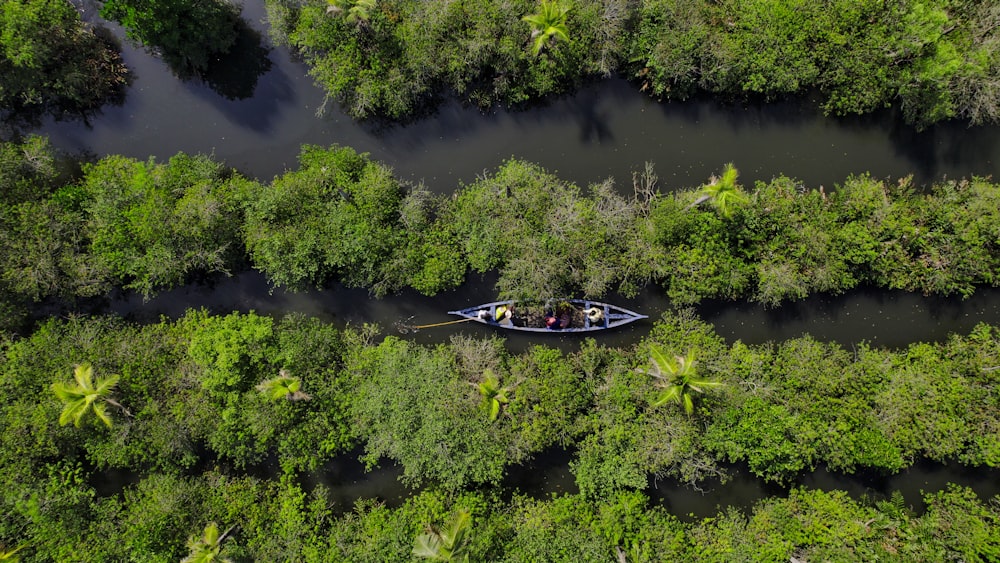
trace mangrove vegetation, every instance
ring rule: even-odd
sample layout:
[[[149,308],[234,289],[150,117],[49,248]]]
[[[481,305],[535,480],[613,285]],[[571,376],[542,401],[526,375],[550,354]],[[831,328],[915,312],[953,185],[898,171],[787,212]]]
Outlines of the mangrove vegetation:
[[[990,0],[810,0],[507,0],[386,0],[342,3],[366,6],[363,11],[330,10],[342,2],[322,0],[266,0],[272,37],[302,54],[318,84],[353,117],[407,118],[432,106],[451,93],[479,107],[513,106],[570,91],[585,81],[620,74],[657,99],[678,100],[704,94],[732,100],[765,99],[818,92],[821,110],[832,115],[863,114],[895,104],[908,122],[920,128],[942,120],[958,118],[973,123],[995,123],[1000,115],[1000,8]]]
[[[793,554],[864,560],[874,553],[941,553],[969,560],[997,555],[1000,506],[959,487],[928,494],[928,512],[919,517],[898,499],[851,500],[845,494],[803,490],[758,504],[752,515],[726,510],[714,518],[682,524],[642,495],[653,476],[697,484],[726,477],[732,462],[741,462],[761,478],[783,484],[821,465],[836,471],[899,472],[921,458],[985,468],[1000,465],[999,328],[983,325],[938,344],[918,343],[894,352],[860,343],[850,349],[804,337],[765,345],[728,344],[689,311],[663,314],[647,337],[628,349],[606,348],[589,339],[571,353],[538,344],[518,355],[507,352],[501,340],[457,336],[444,345],[418,345],[393,336],[379,337],[374,327],[336,328],[305,316],[263,317],[252,313],[217,316],[194,310],[176,320],[137,326],[115,317],[50,318],[29,335],[4,338],[0,366],[4,431],[0,437],[4,514],[0,538],[8,547],[23,544],[35,560],[178,560],[188,539],[200,546],[213,537],[237,560],[406,561],[417,538],[459,506],[473,514],[471,560],[607,560],[620,548],[630,561],[664,560],[661,550],[706,561],[722,560],[735,543],[758,541],[753,526],[765,526],[771,542],[754,549],[754,560],[779,561]],[[359,447],[366,464],[398,463],[405,483],[425,490],[394,511],[364,499],[352,508],[325,501],[323,486],[305,487],[300,477]],[[569,449],[579,493],[543,500],[493,493],[509,470],[554,447]],[[133,474],[119,493],[98,495],[92,480],[106,471]],[[483,389],[503,386],[503,409],[483,401]],[[249,476],[267,459],[276,464],[271,478]],[[667,374],[675,378],[666,393],[661,381]],[[424,537],[423,550],[444,540]],[[564,542],[582,535],[583,547]],[[817,517],[830,524],[811,529]]]
[[[518,298],[552,295],[602,296],[614,290],[630,296],[650,284],[660,285],[675,305],[692,305],[706,299],[748,299],[771,306],[821,292],[837,294],[863,286],[969,297],[977,287],[997,285],[1000,271],[1000,190],[986,178],[951,180],[920,189],[908,180],[854,176],[831,188],[806,186],[783,176],[745,188],[738,183],[738,171],[729,164],[698,188],[660,186],[652,163],[636,172],[626,192],[611,179],[582,188],[524,160],[513,160],[446,195],[396,178],[391,169],[347,147],[303,146],[299,166],[267,182],[249,179],[207,156],[179,154],[164,162],[108,156],[87,164],[74,176],[44,138],[32,137],[0,145],[0,174],[6,187],[0,206],[0,281],[8,328],[34,303],[50,298],[76,299],[102,295],[115,286],[147,295],[207,276],[257,269],[274,285],[292,290],[341,283],[382,296],[410,287],[428,296],[460,286],[471,272],[499,271],[497,290],[501,297]]]
[[[972,124],[996,123],[1000,114],[1000,10],[992,0],[641,0],[264,0],[271,39],[301,55],[329,99],[354,118],[408,119],[420,115],[452,95],[482,108],[521,106],[572,91],[585,82],[612,76],[626,76],[641,90],[661,100],[682,100],[703,94],[726,100],[765,100],[817,94],[821,110],[832,115],[866,114],[892,105],[917,129],[945,120],[960,119]],[[86,114],[121,95],[129,74],[109,33],[82,21],[73,4],[60,0],[6,0],[0,11],[0,113],[6,117],[26,111]],[[99,15],[124,26],[127,37],[156,53],[182,78],[197,77],[214,82],[206,73],[219,59],[240,50],[263,52],[258,40],[243,42],[247,26],[229,0],[169,1],[107,0]]]
[[[923,493],[923,507],[908,506],[901,493],[861,497],[793,485],[812,470],[892,476],[927,461],[993,472],[1000,464],[1000,327],[983,324],[939,342],[915,342],[896,350],[803,337],[759,344],[727,342],[689,307],[710,300],[747,300],[773,307],[819,293],[838,294],[866,286],[962,298],[1000,282],[1000,188],[991,178],[965,177],[918,187],[910,178],[846,177],[836,186],[809,186],[785,175],[743,186],[736,165],[723,162],[701,186],[664,186],[651,162],[623,178],[579,186],[528,160],[511,159],[465,184],[438,186],[403,181],[387,166],[348,146],[302,146],[297,165],[270,179],[250,178],[210,155],[181,153],[160,161],[113,155],[82,159],[60,154],[45,137],[27,135],[0,142],[0,560],[7,561],[511,561],[1000,561],[1000,497],[985,499],[958,484]],[[987,125],[1000,119],[1000,4],[987,0],[264,0],[271,38],[299,55],[328,99],[353,118],[401,121],[422,115],[452,96],[485,110],[539,103],[614,74],[658,100],[706,97],[738,102],[808,97],[829,115],[868,114],[892,106],[917,130],[948,119]],[[81,304],[119,290],[143,296],[248,270],[260,271],[275,289],[361,287],[377,298],[409,289],[428,296],[459,288],[474,274],[495,274],[498,297],[634,295],[651,286],[666,294],[673,305],[627,348],[580,338],[570,350],[538,343],[512,353],[501,339],[462,335],[431,346],[386,333],[373,325],[334,325],[304,315],[216,314],[196,309],[147,323],[81,313]],[[2,0],[0,4],[0,119],[6,128],[46,116],[88,116],[122,99],[131,78],[114,36],[62,0]],[[201,79],[228,98],[249,97],[245,88],[225,87],[210,71],[230,66],[257,77],[270,68],[265,49],[228,0],[106,0],[99,11],[183,78]],[[694,488],[725,481],[742,470],[783,491],[744,510],[724,506],[708,517],[674,514],[647,494],[657,480]],[[396,506],[369,497],[343,502],[315,478],[330,462],[355,456],[369,470],[393,465],[410,493]],[[566,452],[575,491],[543,497],[505,486],[510,476],[553,451]],[[241,53],[251,65],[230,64]]]

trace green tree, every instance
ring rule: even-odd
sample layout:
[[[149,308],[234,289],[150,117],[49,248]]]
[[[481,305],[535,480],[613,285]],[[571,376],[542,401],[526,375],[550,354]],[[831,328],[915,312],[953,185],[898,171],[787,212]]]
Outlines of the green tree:
[[[180,563],[231,563],[228,558],[220,557],[220,553],[222,548],[222,544],[233,528],[232,526],[220,535],[216,522],[210,522],[205,528],[201,536],[193,536],[189,539],[187,544],[190,550],[189,555]]]
[[[675,356],[671,358],[666,355],[658,345],[652,344],[650,348],[651,358],[649,368],[639,368],[640,372],[648,374],[655,379],[655,385],[661,390],[651,402],[652,406],[657,407],[672,401],[683,405],[685,412],[690,415],[694,413],[694,405],[692,392],[704,393],[707,388],[723,386],[723,383],[698,378],[693,351],[689,351],[686,356]]]
[[[335,16],[343,16],[346,23],[356,23],[360,26],[366,24],[371,16],[371,12],[376,8],[377,0],[327,0],[328,5],[327,12]]]
[[[84,114],[121,95],[127,82],[129,72],[122,61],[120,52],[110,41],[95,34],[91,27],[81,21],[80,16],[73,4],[64,0],[6,0],[0,4],[0,117],[15,112],[48,112],[56,114],[69,113]]]
[[[255,387],[270,400],[274,401],[284,398],[291,401],[311,400],[310,396],[301,390],[301,378],[290,376],[285,369],[281,369],[278,376],[264,381]]]
[[[699,196],[689,207],[694,207],[708,201],[716,208],[723,217],[730,218],[736,207],[747,203],[748,198],[737,183],[738,171],[731,162],[724,166],[721,176],[711,176],[709,183],[705,185],[697,192]]]
[[[111,419],[105,409],[105,403],[118,407],[127,415],[128,411],[120,404],[110,396],[120,377],[116,374],[105,378],[98,378],[95,384],[92,366],[88,362],[76,366],[74,370],[75,385],[62,382],[54,383],[51,387],[56,396],[65,404],[59,419],[60,425],[66,425],[71,421],[79,428],[83,419],[88,411],[93,410],[95,416],[110,428],[112,424]]]
[[[149,297],[158,290],[182,283],[194,272],[228,272],[243,256],[235,242],[242,219],[232,196],[249,183],[206,155],[189,156],[179,152],[165,163],[145,162],[113,155],[85,167],[82,190],[85,195],[84,208],[88,215],[86,233],[90,238],[90,253],[94,269]]]
[[[569,41],[568,29],[566,25],[570,6],[561,0],[542,0],[539,12],[522,17],[523,21],[529,23],[532,28],[531,38],[533,38],[532,53],[537,56],[553,36],[556,40]]]
[[[427,526],[427,533],[416,536],[412,554],[418,557],[435,561],[442,561],[453,562],[460,561],[467,562],[469,558],[469,549],[471,542],[470,530],[472,522],[471,513],[465,509],[458,509],[440,529],[431,525]]]

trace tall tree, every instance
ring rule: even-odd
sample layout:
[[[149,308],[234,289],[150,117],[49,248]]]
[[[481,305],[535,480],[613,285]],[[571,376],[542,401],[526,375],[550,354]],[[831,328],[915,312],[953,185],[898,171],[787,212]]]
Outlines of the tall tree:
[[[558,40],[569,41],[568,29],[566,25],[570,6],[561,0],[542,0],[539,13],[526,15],[521,19],[531,25],[532,29],[531,37],[534,41],[532,48],[533,54],[537,56],[548,43],[550,38],[554,38]]]
[[[70,114],[85,115],[107,102],[119,100],[129,75],[118,49],[106,37],[96,35],[91,27],[83,22],[73,4],[64,0],[4,0],[0,5],[0,117],[34,117],[37,113]]]
[[[650,347],[651,359],[649,367],[637,370],[653,377],[654,383],[660,390],[651,402],[651,406],[657,407],[672,401],[682,405],[687,415],[694,414],[694,405],[692,392],[704,393],[706,388],[719,387],[722,383],[698,378],[693,352],[689,351],[687,355],[670,357],[664,353],[658,345],[652,344]]]
[[[412,553],[418,557],[434,561],[469,562],[469,548],[472,540],[469,532],[472,522],[471,513],[465,508],[456,511],[441,529],[428,524],[428,532],[417,536]]]
[[[193,536],[189,539],[187,544],[190,550],[189,555],[180,563],[231,563],[231,560],[220,556],[223,542],[235,526],[228,528],[225,533],[220,534],[218,526],[215,522],[210,522],[205,528],[201,536]]]
[[[58,398],[65,404],[59,419],[60,425],[65,425],[72,421],[76,427],[80,427],[86,413],[92,410],[95,416],[104,423],[107,427],[111,427],[112,423],[104,404],[110,404],[119,408],[128,416],[128,411],[110,396],[120,377],[116,375],[112,375],[106,378],[98,378],[95,384],[92,366],[88,362],[75,366],[74,375],[75,384],[60,382],[54,383],[51,388]]]
[[[731,217],[735,208],[747,202],[747,197],[737,182],[738,171],[732,163],[727,163],[724,167],[721,176],[711,176],[708,184],[704,185],[698,192],[699,196],[689,207],[694,207],[708,201],[725,217]]]

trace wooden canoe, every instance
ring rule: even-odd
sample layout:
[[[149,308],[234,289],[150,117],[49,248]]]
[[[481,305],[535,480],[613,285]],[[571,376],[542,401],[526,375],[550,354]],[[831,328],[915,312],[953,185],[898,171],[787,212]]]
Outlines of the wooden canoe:
[[[457,315],[486,325],[518,331],[552,333],[585,332],[604,330],[621,326],[648,317],[627,309],[601,302],[581,299],[552,299],[543,301],[531,302],[510,300],[494,302],[449,312],[449,314]],[[550,313],[569,325],[562,328],[552,329],[545,325],[545,313]],[[601,313],[599,321],[593,323],[583,311],[596,307]],[[513,312],[510,316],[496,321],[498,308],[508,308]],[[485,318],[481,318],[481,311],[486,311]]]

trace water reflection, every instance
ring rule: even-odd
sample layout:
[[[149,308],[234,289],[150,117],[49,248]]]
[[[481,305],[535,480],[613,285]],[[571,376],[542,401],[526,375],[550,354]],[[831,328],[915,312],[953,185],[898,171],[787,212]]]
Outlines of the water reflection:
[[[647,335],[654,322],[671,309],[671,303],[657,286],[647,287],[633,299],[611,294],[605,300],[651,317],[626,326],[603,332],[580,334],[545,334],[513,332],[477,323],[460,324],[403,332],[396,327],[402,322],[411,325],[433,324],[456,320],[447,311],[495,300],[496,274],[471,274],[461,288],[429,297],[410,291],[380,299],[373,298],[367,290],[336,285],[297,293],[271,287],[261,273],[248,271],[229,277],[217,276],[162,293],[148,300],[133,292],[116,291],[106,297],[89,301],[81,310],[89,314],[116,314],[139,323],[159,322],[161,316],[176,320],[189,309],[203,308],[216,315],[250,311],[279,318],[288,313],[301,313],[341,326],[377,323],[384,334],[392,334],[422,344],[445,343],[456,333],[481,338],[496,336],[504,338],[511,353],[518,353],[538,343],[572,351],[586,338],[594,338],[603,346],[629,348]],[[695,308],[699,316],[714,326],[714,330],[728,342],[741,341],[748,344],[787,340],[808,334],[819,340],[837,342],[846,347],[862,342],[885,348],[902,348],[914,342],[941,342],[951,334],[968,334],[979,322],[1000,326],[1000,288],[983,288],[965,301],[956,297],[928,296],[904,292],[865,288],[839,295],[817,295],[773,309],[745,301],[710,302]],[[42,315],[60,312],[50,308],[37,310]]]
[[[404,125],[384,126],[356,122],[333,107],[322,119],[315,116],[326,95],[308,75],[308,69],[284,47],[274,47],[264,56],[265,13],[263,0],[247,0],[242,7],[243,22],[255,32],[245,36],[249,61],[219,69],[244,75],[209,79],[217,88],[180,82],[161,61],[130,45],[122,47],[126,63],[138,77],[123,108],[106,108],[89,126],[46,121],[37,132],[49,135],[57,148],[164,160],[180,151],[208,153],[256,178],[267,180],[295,166],[301,144],[348,145],[389,165],[405,180],[424,181],[436,192],[449,193],[511,157],[527,159],[558,173],[560,177],[584,186],[611,177],[629,194],[631,174],[647,161],[654,162],[664,190],[698,186],[727,162],[734,162],[747,186],[785,173],[809,186],[831,188],[853,174],[870,173],[878,178],[896,178],[913,174],[918,185],[948,178],[995,175],[1000,165],[1000,127],[968,127],[963,123],[944,123],[919,133],[902,123],[894,109],[864,116],[837,118],[824,117],[813,100],[803,98],[774,103],[725,103],[709,99],[662,103],[650,99],[633,84],[618,78],[587,84],[575,93],[512,111],[482,111],[456,100],[447,101],[429,114]],[[96,0],[78,0],[87,21],[98,21]],[[125,36],[119,26],[109,26],[118,37]]]
[[[242,100],[253,96],[259,78],[271,69],[272,64],[268,57],[269,50],[263,46],[261,33],[251,28],[243,17],[236,21],[236,37],[235,42],[228,52],[212,60],[205,71],[198,76],[214,91],[229,101]]]
[[[420,490],[405,487],[399,479],[403,472],[401,467],[387,460],[382,460],[379,466],[367,472],[364,465],[359,459],[364,449],[359,447],[327,462],[317,470],[300,475],[299,484],[306,490],[313,490],[318,484],[326,487],[330,495],[329,499],[335,511],[342,513],[351,511],[358,500],[374,499],[392,508],[402,505],[405,500]]]
[[[944,490],[950,482],[971,488],[983,500],[1000,494],[1000,470],[993,468],[972,468],[955,464],[945,464],[920,460],[911,467],[893,475],[882,474],[874,471],[859,471],[854,474],[836,473],[822,467],[801,476],[788,485],[780,485],[766,482],[752,475],[745,465],[738,464],[728,467],[730,478],[725,484],[716,480],[701,484],[696,488],[670,479],[662,480],[651,479],[647,492],[653,501],[659,503],[682,520],[691,521],[714,516],[721,510],[731,506],[749,514],[756,502],[769,497],[787,497],[791,488],[801,487],[826,491],[845,491],[856,500],[887,500],[895,490],[901,493],[907,506],[920,515],[927,507],[922,495]]]
[[[982,288],[965,301],[957,297],[928,296],[900,291],[883,290],[871,287],[858,289],[838,296],[820,294],[773,309],[745,301],[708,303],[698,308],[699,315],[714,326],[717,332],[731,342],[739,339],[746,343],[757,344],[769,341],[781,341],[807,334],[824,341],[835,341],[847,346],[864,341],[880,347],[901,348],[915,342],[943,341],[950,333],[967,334],[977,323],[1000,325],[1000,288]]]

